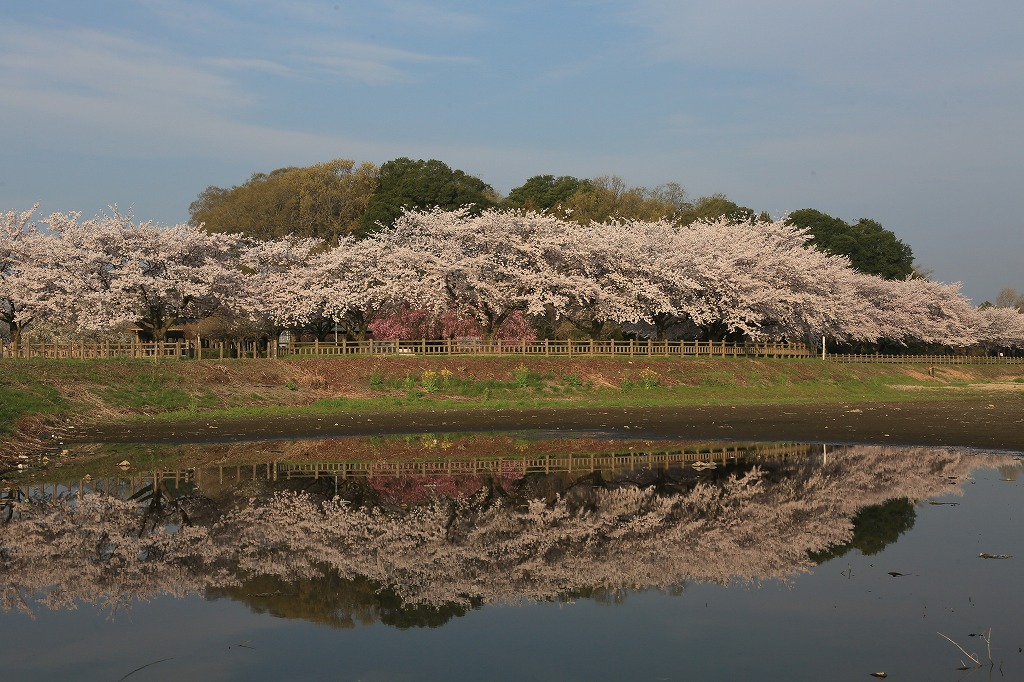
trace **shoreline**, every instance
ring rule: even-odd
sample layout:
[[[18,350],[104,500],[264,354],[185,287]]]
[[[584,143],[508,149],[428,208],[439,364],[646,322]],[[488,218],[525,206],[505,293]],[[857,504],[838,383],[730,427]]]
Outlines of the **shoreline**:
[[[228,418],[211,417],[185,421],[114,423],[84,427],[65,435],[65,443],[205,443],[332,438],[350,436],[501,431],[602,432],[615,437],[747,441],[790,441],[814,443],[939,446],[955,446],[1024,452],[1024,398],[1016,395],[958,399],[949,401],[861,402],[822,404],[726,405],[673,407],[578,407],[441,409],[394,412],[340,412],[317,415]]]

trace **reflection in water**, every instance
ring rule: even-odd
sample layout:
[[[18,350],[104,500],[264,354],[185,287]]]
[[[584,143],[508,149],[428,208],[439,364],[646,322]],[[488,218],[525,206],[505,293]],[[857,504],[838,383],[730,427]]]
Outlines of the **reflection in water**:
[[[980,459],[958,450],[855,446],[837,448],[803,445],[693,447],[650,443],[642,451],[435,459],[416,462],[263,463],[249,466],[209,466],[61,485],[50,484],[7,491],[0,557],[4,580],[0,600],[5,610],[62,609],[81,601],[117,610],[138,599],[195,593],[244,601],[254,610],[341,627],[378,622],[400,627],[436,626],[486,603],[590,598],[616,602],[629,591],[655,589],[678,594],[690,582],[747,583],[790,578],[853,547],[865,553],[878,552],[914,522],[914,502],[949,492],[978,465],[1003,467],[1004,477],[1017,476],[1020,465],[1008,456]]]

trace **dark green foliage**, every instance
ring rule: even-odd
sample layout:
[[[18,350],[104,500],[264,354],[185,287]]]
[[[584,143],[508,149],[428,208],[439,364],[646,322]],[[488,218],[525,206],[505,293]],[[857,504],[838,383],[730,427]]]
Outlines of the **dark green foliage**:
[[[400,629],[427,627],[434,628],[443,625],[453,618],[464,616],[469,610],[480,608],[480,599],[471,599],[469,607],[454,603],[435,606],[407,604],[389,587],[362,577],[342,578],[336,570],[323,567],[322,574],[288,580],[272,575],[243,576],[240,585],[207,590],[206,599],[213,600],[226,598],[243,603],[253,612],[270,614],[279,618],[300,619],[334,628],[344,628],[381,623]]]
[[[521,208],[529,210],[547,210],[563,204],[576,192],[590,187],[590,182],[570,176],[537,175],[530,178],[522,185],[513,189],[505,200],[504,205],[510,208]]]
[[[814,209],[802,209],[789,214],[788,223],[808,229],[812,237],[810,244],[827,253],[849,257],[853,267],[865,273],[889,279],[903,279],[914,273],[912,248],[897,238],[894,233],[886,229],[876,221],[862,218],[852,225]]]
[[[460,170],[454,170],[439,160],[412,160],[404,157],[387,162],[380,167],[377,189],[370,201],[361,223],[364,232],[374,231],[377,225],[389,225],[402,214],[402,208],[427,209],[438,207],[448,210],[452,210],[471,205],[475,212],[495,206],[497,197],[492,187],[483,181]]]
[[[852,549],[857,549],[863,554],[869,556],[877,554],[898,539],[900,535],[912,528],[916,519],[916,512],[912,503],[906,497],[887,501],[879,505],[868,506],[860,510],[854,520],[854,536],[847,544],[832,547],[825,551],[811,554],[811,559],[816,563],[821,563],[844,555]]]

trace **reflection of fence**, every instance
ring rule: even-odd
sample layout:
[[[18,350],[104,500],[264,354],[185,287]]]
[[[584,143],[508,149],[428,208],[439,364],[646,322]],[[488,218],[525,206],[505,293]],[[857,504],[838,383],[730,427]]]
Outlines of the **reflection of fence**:
[[[908,364],[955,365],[976,364],[1024,364],[1024,357],[982,356],[950,355],[905,355],[883,354],[836,354],[826,356],[828,360],[844,363],[885,363]]]
[[[121,499],[128,499],[142,488],[155,482],[162,483],[166,486],[180,492],[191,490],[197,487],[195,479],[196,470],[191,469],[183,470],[163,470],[112,477],[92,478],[91,476],[72,482],[50,482],[27,484],[20,488],[22,494],[32,499],[57,499],[68,494],[81,496],[86,493],[101,493]],[[5,495],[13,498],[12,491],[9,490],[0,495],[1,502]]]
[[[739,343],[720,341],[676,341],[632,340],[628,341],[518,340],[471,339],[396,341],[356,341],[289,343],[281,346],[280,354],[296,356],[397,355],[517,355],[549,357],[602,356],[704,356],[807,357],[814,355],[813,350],[801,343]]]
[[[523,475],[534,473],[588,473],[598,471],[608,472],[647,469],[662,469],[690,465],[723,465],[739,462],[779,461],[808,456],[811,446],[798,444],[779,444],[748,447],[739,445],[659,452],[639,452],[596,454],[546,455],[541,456],[434,460],[399,462],[377,461],[354,461],[323,463],[277,463],[276,479],[335,477],[339,478],[476,475],[487,474],[496,476]]]
[[[146,486],[158,481],[174,491],[183,492],[256,481],[280,481],[323,478],[337,480],[382,477],[396,478],[411,477],[488,475],[500,478],[516,478],[535,473],[589,473],[599,471],[608,473],[638,470],[666,469],[690,466],[696,469],[739,463],[775,462],[806,458],[814,446],[803,444],[784,443],[765,445],[727,445],[660,451],[593,454],[579,454],[424,460],[412,461],[356,461],[300,463],[282,462],[175,470],[158,470],[97,479],[88,478],[69,483],[42,483],[23,486],[21,492],[31,498],[56,498],[66,494],[104,493],[126,500]]]

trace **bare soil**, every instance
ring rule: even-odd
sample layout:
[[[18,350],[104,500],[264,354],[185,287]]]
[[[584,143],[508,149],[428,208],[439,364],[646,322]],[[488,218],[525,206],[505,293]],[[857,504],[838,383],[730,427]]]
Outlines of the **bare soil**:
[[[539,430],[557,433],[569,431],[626,437],[683,440],[772,441],[953,446],[1024,451],[1024,397],[1014,394],[992,398],[917,402],[809,405],[805,404],[632,408],[567,408],[432,410],[396,413],[344,413],[316,416],[283,416],[237,419],[204,419],[193,422],[158,422],[93,426],[79,430],[69,441],[136,442],[167,443],[245,441],[401,434]]]

